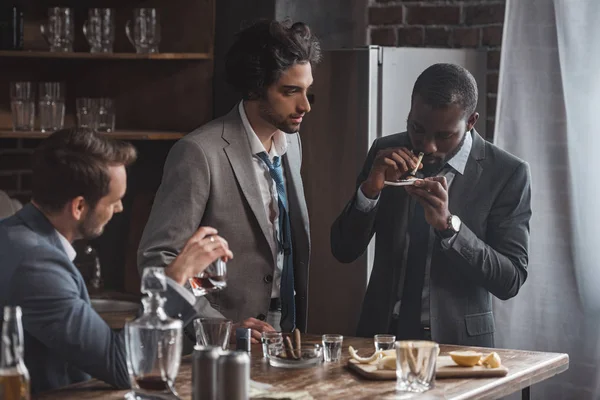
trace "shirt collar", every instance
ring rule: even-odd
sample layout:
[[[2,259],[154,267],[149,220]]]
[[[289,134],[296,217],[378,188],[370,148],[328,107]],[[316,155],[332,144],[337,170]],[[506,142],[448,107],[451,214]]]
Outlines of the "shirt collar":
[[[248,137],[249,142],[253,156],[263,152],[267,151],[253,129],[248,119],[243,104],[243,100],[239,104],[238,108],[243,125]],[[273,137],[273,144],[269,153],[269,158],[272,159],[276,156],[282,157],[287,151],[287,141],[286,134],[280,130],[277,130]]]
[[[463,176],[472,146],[473,141],[472,136],[472,131],[468,131],[462,145],[460,149],[451,159],[445,163],[450,166],[460,174]]]
[[[74,260],[77,254],[71,243],[57,230],[56,231],[56,232],[63,247],[70,261]]]

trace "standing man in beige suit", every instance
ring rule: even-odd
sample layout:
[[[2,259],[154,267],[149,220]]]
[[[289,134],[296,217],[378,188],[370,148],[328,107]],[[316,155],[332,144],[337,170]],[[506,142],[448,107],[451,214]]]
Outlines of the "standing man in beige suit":
[[[228,82],[241,94],[243,100],[227,114],[193,131],[175,144],[166,160],[162,181],[140,244],[138,259],[140,268],[167,265],[177,255],[187,239],[202,225],[214,226],[237,256],[228,263],[227,289],[199,298],[187,295],[201,316],[229,318],[239,325],[251,328],[253,339],[260,339],[260,332],[271,329],[289,331],[297,327],[302,331],[306,329],[308,272],[310,252],[308,215],[300,172],[302,152],[299,131],[303,116],[311,110],[306,94],[313,81],[312,66],[320,60],[320,44],[305,24],[264,21],[256,24],[239,33],[227,55],[226,68]]]

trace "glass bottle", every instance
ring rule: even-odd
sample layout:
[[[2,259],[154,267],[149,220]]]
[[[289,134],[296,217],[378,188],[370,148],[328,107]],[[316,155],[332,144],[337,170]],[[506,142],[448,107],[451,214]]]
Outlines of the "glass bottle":
[[[2,340],[0,347],[0,399],[7,400],[30,400],[30,382],[29,373],[23,360],[24,341],[22,323],[21,321],[22,313],[20,306],[5,306],[3,315]]]
[[[148,295],[142,299],[144,314],[139,318],[125,325],[125,334],[128,372],[130,376],[132,389],[126,396],[127,399],[178,399],[174,386],[180,363],[182,347],[182,320],[169,318],[163,308],[166,299],[160,295],[168,288],[163,268],[144,268],[141,286],[142,293]]]

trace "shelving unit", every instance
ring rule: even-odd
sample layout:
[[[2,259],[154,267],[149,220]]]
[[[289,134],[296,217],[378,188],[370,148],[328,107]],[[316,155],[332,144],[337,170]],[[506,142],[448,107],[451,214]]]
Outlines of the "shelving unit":
[[[182,132],[156,131],[131,131],[118,131],[103,133],[105,135],[112,138],[123,140],[176,140],[181,138],[186,134]],[[38,131],[17,131],[19,132],[4,130],[0,130],[0,138],[32,139],[42,139],[48,137],[51,133]]]
[[[213,118],[213,60],[215,37],[215,20],[216,0],[63,0],[59,6],[74,8],[74,53],[52,53],[40,32],[40,25],[47,20],[47,9],[57,5],[55,0],[28,1],[24,24],[24,51],[0,51],[0,138],[15,138],[21,141],[20,149],[29,149],[36,146],[32,139],[40,140],[49,134],[41,132],[12,132],[12,123],[9,93],[9,82],[16,81],[47,82],[58,81],[65,83],[66,97],[65,127],[76,126],[76,97],[108,97],[114,99],[117,130],[107,136],[133,141],[138,153],[138,160],[128,169],[128,189],[124,200],[124,212],[114,217],[102,236],[92,241],[100,256],[106,289],[139,294],[139,277],[136,258],[137,247],[161,179],[164,161],[169,150],[175,141]],[[130,20],[136,7],[152,7],[158,9],[162,39],[157,54],[136,54],[125,34],[125,23]],[[89,8],[113,8],[116,13],[115,23],[116,31],[113,54],[92,54],[81,30]],[[34,126],[39,128],[39,116]],[[20,171],[27,176],[25,167]]]
[[[147,54],[125,53],[104,53],[72,52],[60,53],[45,51],[28,51],[0,51],[0,57],[15,58],[70,59],[97,60],[212,60],[213,57],[211,53],[163,53]]]

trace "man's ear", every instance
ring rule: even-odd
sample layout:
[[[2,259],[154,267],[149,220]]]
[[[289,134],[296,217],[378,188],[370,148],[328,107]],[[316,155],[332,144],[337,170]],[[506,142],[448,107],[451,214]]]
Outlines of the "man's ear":
[[[78,221],[82,220],[86,213],[88,206],[83,196],[78,196],[70,201],[67,205],[69,212],[74,219]]]
[[[478,120],[479,116],[480,115],[476,112],[475,112],[468,118],[467,125],[467,131],[470,131],[475,125]]]

